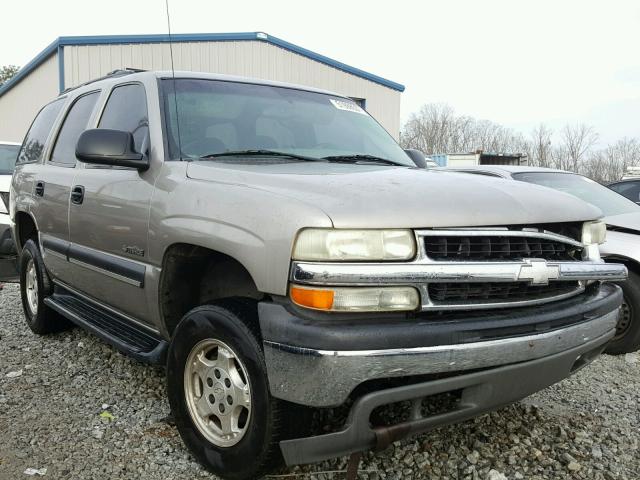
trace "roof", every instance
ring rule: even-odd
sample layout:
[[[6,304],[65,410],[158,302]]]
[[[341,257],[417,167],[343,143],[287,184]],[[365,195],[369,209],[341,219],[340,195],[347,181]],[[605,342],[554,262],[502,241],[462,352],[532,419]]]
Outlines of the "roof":
[[[55,53],[59,51],[59,79],[61,90],[63,90],[64,74],[64,60],[62,52],[62,48],[66,46],[89,45],[104,45],[146,43],[166,43],[203,42],[234,41],[263,41],[353,75],[401,92],[406,89],[403,85],[351,66],[278,38],[262,32],[244,32],[240,33],[212,33],[178,34],[126,35],[86,36],[75,36],[59,37],[22,68],[13,78],[0,87],[0,97],[16,85],[25,77]]]
[[[197,79],[218,80],[231,82],[280,87],[306,91],[311,92],[329,95],[337,97],[348,98],[340,94],[322,89],[283,82],[250,77],[203,72],[185,71],[155,71],[133,70],[117,70],[102,77],[98,78],[68,89],[61,93],[61,96],[71,91],[79,91],[81,95],[87,90],[93,89],[95,84],[105,82],[118,83],[126,76],[127,81],[140,80],[147,77],[151,77],[161,79]]]

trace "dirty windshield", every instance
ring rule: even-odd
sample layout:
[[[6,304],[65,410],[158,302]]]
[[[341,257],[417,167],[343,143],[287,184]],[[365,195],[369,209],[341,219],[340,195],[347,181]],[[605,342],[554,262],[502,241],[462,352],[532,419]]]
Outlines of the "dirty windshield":
[[[349,99],[289,88],[214,80],[192,79],[178,79],[174,80],[163,80],[164,104],[169,134],[169,145],[172,159],[197,159],[207,156],[228,161],[240,161],[245,160],[236,152],[249,151],[277,152],[316,159],[329,157],[346,161],[386,161],[408,166],[414,166],[410,159],[389,134],[355,102]],[[234,152],[229,156],[220,156],[226,152]],[[280,160],[287,158],[279,155]]]

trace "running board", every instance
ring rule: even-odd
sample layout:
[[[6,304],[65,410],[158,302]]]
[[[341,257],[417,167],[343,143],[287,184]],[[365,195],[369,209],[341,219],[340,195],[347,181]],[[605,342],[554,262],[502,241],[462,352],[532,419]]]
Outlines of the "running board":
[[[50,308],[84,329],[89,331],[116,348],[123,353],[141,362],[164,365],[168,346],[168,342],[143,327],[137,325],[123,316],[119,315],[61,288],[56,288],[55,293],[51,296],[44,299],[44,303]]]

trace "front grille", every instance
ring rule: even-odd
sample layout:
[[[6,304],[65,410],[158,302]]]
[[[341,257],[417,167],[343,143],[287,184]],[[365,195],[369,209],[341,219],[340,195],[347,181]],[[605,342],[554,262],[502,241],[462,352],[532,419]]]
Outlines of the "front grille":
[[[533,301],[571,293],[577,291],[580,287],[579,282],[550,281],[548,285],[534,285],[524,282],[505,283],[499,282],[465,283],[433,283],[428,285],[428,291],[429,297],[432,302],[451,304],[478,303],[491,303]]]
[[[580,260],[582,248],[555,239],[530,236],[512,236],[493,234],[491,235],[450,235],[434,236],[428,235],[424,237],[425,253],[430,259],[442,261],[516,261],[528,258],[535,258],[556,261]]]

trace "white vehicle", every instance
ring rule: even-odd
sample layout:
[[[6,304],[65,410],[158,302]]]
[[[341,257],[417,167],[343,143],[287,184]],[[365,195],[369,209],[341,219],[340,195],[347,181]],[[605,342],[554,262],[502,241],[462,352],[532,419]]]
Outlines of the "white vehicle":
[[[466,167],[448,170],[521,181],[547,187],[568,193],[599,208],[603,213],[607,228],[607,241],[600,246],[600,254],[605,261],[625,264],[629,271],[628,280],[619,284],[623,289],[624,300],[617,326],[616,335],[607,348],[606,352],[612,354],[621,354],[635,351],[640,348],[640,206],[606,187],[584,176],[564,171],[538,167],[516,166],[497,166],[486,165]]]
[[[16,254],[11,234],[9,215],[9,191],[13,172],[20,147],[20,144],[10,142],[0,141],[0,259],[15,258]],[[17,280],[17,272],[14,266],[16,262],[6,262],[0,261],[0,281],[13,281]]]

